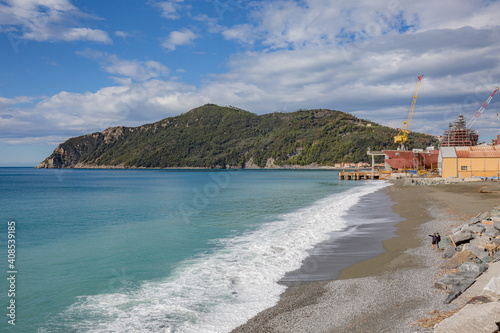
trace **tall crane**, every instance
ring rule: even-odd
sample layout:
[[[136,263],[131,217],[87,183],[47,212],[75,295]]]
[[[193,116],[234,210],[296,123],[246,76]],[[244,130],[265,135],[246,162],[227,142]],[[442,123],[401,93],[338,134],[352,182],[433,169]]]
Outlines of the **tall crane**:
[[[399,130],[398,134],[394,138],[394,142],[400,144],[399,149],[400,150],[404,150],[405,148],[405,144],[408,138],[408,134],[410,133],[410,128],[413,115],[417,97],[419,89],[423,75],[419,75],[417,83],[411,104],[408,117],[408,120],[403,122],[403,127]]]
[[[470,119],[466,125],[466,129],[470,129],[472,126],[481,115],[484,111],[491,101],[494,95],[500,88],[500,87],[496,87],[496,88],[486,101],[483,104],[476,112],[474,116]]]

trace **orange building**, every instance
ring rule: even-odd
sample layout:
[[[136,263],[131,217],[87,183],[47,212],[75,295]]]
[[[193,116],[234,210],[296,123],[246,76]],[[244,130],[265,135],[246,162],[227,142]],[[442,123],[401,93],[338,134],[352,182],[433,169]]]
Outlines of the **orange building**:
[[[440,173],[443,178],[454,177],[462,178],[479,177],[500,177],[500,145],[494,146],[479,146],[457,147],[441,147],[439,151],[438,162]]]

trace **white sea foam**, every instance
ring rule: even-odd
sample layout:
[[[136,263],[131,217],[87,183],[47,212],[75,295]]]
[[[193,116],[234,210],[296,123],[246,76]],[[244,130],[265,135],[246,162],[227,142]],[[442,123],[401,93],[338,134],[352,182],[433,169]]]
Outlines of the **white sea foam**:
[[[277,283],[286,273],[299,268],[302,262],[307,256],[307,250],[319,243],[328,239],[330,232],[343,229],[347,224],[342,217],[348,209],[355,205],[363,196],[389,185],[383,182],[368,182],[363,186],[357,186],[345,192],[339,193],[318,201],[308,207],[281,216],[275,221],[266,224],[257,230],[237,237],[218,240],[221,244],[220,249],[202,257],[186,261],[168,278],[162,281],[144,282],[138,290],[84,297],[61,315],[67,318],[68,330],[100,332],[227,332],[248,320],[259,312],[276,304],[285,287]]]

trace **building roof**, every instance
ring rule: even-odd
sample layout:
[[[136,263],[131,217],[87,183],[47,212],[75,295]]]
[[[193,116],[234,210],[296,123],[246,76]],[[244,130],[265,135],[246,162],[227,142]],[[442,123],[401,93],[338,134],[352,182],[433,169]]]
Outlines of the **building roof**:
[[[460,158],[500,158],[500,145],[495,146],[481,146],[459,147],[455,147],[457,157]]]
[[[457,156],[456,152],[455,151],[455,147],[441,147],[440,150],[440,157],[443,158],[456,158]]]

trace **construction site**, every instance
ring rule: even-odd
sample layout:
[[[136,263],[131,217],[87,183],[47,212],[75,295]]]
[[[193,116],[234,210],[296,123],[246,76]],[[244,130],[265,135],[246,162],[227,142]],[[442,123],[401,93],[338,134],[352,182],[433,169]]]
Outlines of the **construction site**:
[[[399,145],[397,150],[370,151],[369,147],[367,153],[372,159],[372,167],[370,171],[341,172],[338,178],[342,180],[378,179],[421,176],[432,177],[467,179],[479,178],[500,179],[500,134],[492,145],[479,144],[479,133],[472,127],[486,109],[499,88],[496,88],[468,122],[464,116],[460,114],[455,121],[451,123],[440,138],[439,147],[414,148],[410,149],[407,144],[419,89],[424,75],[420,75],[417,81],[407,120],[403,122],[403,126],[398,130],[398,134],[394,138],[394,142]],[[385,168],[375,168],[375,156],[384,156]]]

